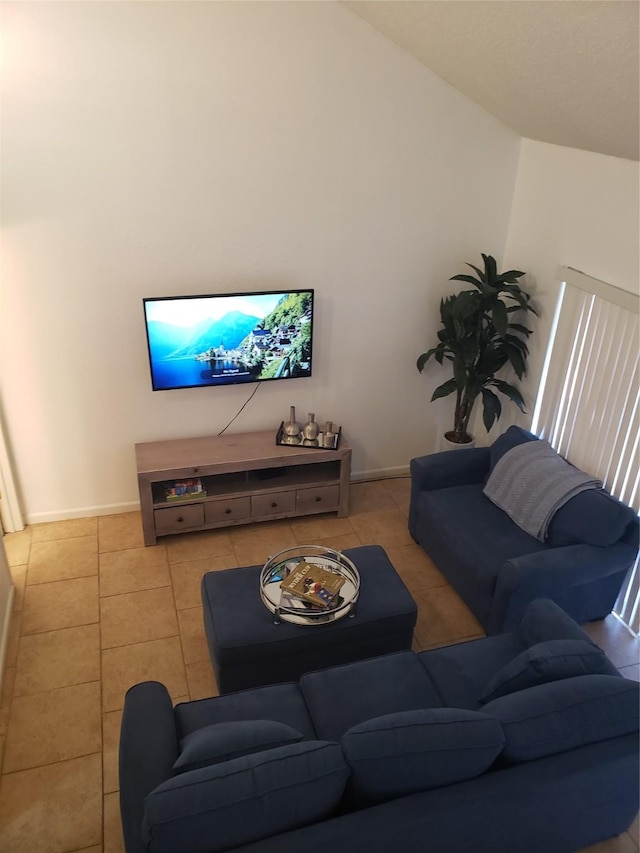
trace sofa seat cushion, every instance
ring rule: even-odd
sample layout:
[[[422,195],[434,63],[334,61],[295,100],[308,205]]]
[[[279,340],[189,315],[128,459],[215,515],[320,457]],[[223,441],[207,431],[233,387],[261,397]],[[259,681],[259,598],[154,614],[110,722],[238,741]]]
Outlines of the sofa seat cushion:
[[[475,710],[479,708],[479,698],[486,685],[495,673],[521,653],[524,647],[518,636],[513,633],[473,640],[418,653],[418,658],[432,679],[446,706]]]
[[[546,541],[550,545],[557,547],[583,543],[601,547],[608,547],[622,539],[628,526],[635,522],[635,513],[630,507],[623,504],[603,490],[591,489],[575,496],[565,504],[555,513],[550,522]]]
[[[546,545],[528,534],[520,528],[482,493],[482,484],[471,484],[434,491],[425,491],[419,497],[420,514],[431,519],[430,526],[438,529],[438,534],[444,543],[458,559],[466,564],[465,573],[472,567],[478,580],[493,592],[496,577],[503,563],[513,558],[547,549]]]
[[[206,726],[223,722],[242,721],[271,720],[283,723],[302,733],[307,738],[315,738],[316,734],[303,697],[298,684],[289,683],[250,689],[232,694],[178,704],[175,708],[176,728],[180,741],[190,734]]]
[[[598,647],[584,641],[571,639],[567,640],[551,640],[534,645],[524,651],[498,671],[490,680],[480,696],[481,705],[503,696],[541,684],[568,678],[591,674],[619,675],[619,673]]]
[[[328,740],[339,740],[346,731],[356,725],[372,718],[396,712],[443,706],[442,698],[414,652],[406,651],[306,674],[302,677],[300,684],[319,737]]]
[[[254,720],[240,721],[236,720],[209,725],[195,731],[185,737],[180,744],[180,753],[172,768],[179,772],[185,772],[245,755],[297,742],[303,739],[304,735],[286,724],[271,720]]]
[[[500,723],[494,718],[477,712],[452,708],[440,708],[402,712],[374,718],[352,728],[342,737],[341,744],[352,774],[349,784],[350,792],[356,805],[365,806],[472,778],[484,772],[493,762],[502,749],[504,737]]]
[[[156,853],[216,853],[318,821],[330,815],[342,797],[349,772],[339,744],[319,741],[308,741],[238,758],[178,775],[160,785],[146,797],[143,836],[148,849]]]
[[[506,740],[501,759],[510,764],[516,764],[571,750],[589,744],[636,732],[639,726],[639,714],[640,684],[619,676],[605,675],[586,675],[545,684],[500,697],[483,706],[484,713],[494,716],[501,722]]]

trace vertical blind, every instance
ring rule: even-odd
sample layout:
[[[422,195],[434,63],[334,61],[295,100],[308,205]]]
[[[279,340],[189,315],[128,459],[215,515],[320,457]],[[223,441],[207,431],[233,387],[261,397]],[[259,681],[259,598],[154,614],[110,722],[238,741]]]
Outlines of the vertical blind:
[[[552,447],[576,466],[602,480],[604,487],[619,499],[640,511],[640,468],[638,461],[640,434],[640,400],[638,302],[637,296],[567,267],[557,270],[562,286],[532,423],[532,431],[548,440]],[[640,629],[640,570],[636,560],[615,607],[615,611],[637,633]]]

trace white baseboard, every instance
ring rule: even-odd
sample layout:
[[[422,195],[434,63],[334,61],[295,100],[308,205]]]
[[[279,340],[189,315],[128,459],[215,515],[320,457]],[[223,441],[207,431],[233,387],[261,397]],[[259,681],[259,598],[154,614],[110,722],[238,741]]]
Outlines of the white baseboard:
[[[77,508],[40,513],[33,513],[26,516],[26,520],[27,524],[34,524],[97,516],[101,516],[136,511],[140,509],[139,501],[132,501],[132,502]]]
[[[362,482],[370,480],[391,479],[398,477],[405,477],[409,476],[409,466],[398,466],[393,468],[375,469],[359,472],[352,472],[351,477],[351,483]]]
[[[0,692],[1,694],[7,652],[8,650],[9,634],[15,594],[15,585],[12,583],[2,620],[2,633],[0,637]]]

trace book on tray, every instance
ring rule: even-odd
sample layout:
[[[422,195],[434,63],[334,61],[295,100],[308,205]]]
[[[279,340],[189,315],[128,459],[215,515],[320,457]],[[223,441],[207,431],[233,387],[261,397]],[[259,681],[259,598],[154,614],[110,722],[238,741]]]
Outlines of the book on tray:
[[[323,608],[335,606],[340,591],[345,581],[343,577],[321,566],[301,560],[281,582],[281,588],[283,595],[294,596],[312,605]]]

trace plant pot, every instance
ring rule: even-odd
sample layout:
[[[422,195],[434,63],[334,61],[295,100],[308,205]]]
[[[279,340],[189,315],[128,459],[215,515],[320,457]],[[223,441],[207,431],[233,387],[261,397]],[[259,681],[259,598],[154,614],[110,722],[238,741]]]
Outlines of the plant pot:
[[[469,436],[469,441],[462,443],[452,441],[448,436],[452,433],[446,433],[440,436],[439,450],[444,451],[462,449],[471,448],[475,447],[475,439],[473,436]]]

